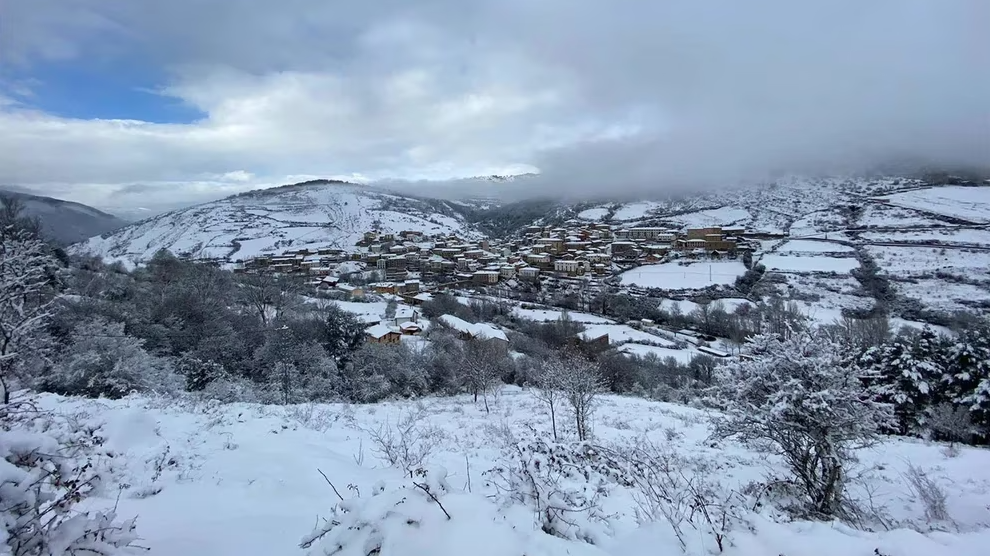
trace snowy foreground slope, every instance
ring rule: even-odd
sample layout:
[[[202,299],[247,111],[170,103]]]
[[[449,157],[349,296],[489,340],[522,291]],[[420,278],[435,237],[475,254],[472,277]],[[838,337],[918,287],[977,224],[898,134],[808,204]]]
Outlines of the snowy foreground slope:
[[[164,214],[123,228],[103,237],[95,237],[74,247],[75,251],[89,253],[126,262],[150,259],[159,249],[167,249],[176,254],[188,254],[195,258],[213,258],[231,260],[254,258],[265,253],[278,254],[289,249],[307,247],[337,248],[349,252],[355,250],[355,243],[376,226],[383,232],[417,231],[426,234],[457,234],[468,239],[474,236],[459,213],[444,202],[406,197],[370,187],[336,182],[312,182],[252,192]]]
[[[93,504],[118,507],[120,517],[138,516],[138,532],[152,555],[267,556],[305,553],[298,545],[339,501],[322,471],[345,499],[370,497],[377,482],[387,489],[410,486],[407,503],[389,509],[390,516],[426,504],[420,525],[392,532],[380,555],[571,555],[699,554],[718,553],[713,538],[703,530],[687,529],[685,552],[667,523],[637,523],[637,491],[615,483],[602,488],[600,520],[576,517],[596,544],[551,537],[538,529],[530,509],[497,503],[497,475],[487,472],[503,462],[508,449],[537,432],[547,437],[550,425],[541,405],[526,390],[506,388],[489,416],[467,396],[362,406],[339,405],[267,406],[244,404],[224,405],[143,398],[118,401],[68,399],[47,395],[40,397],[41,406],[101,425],[108,454],[99,463],[112,471],[103,496]],[[730,532],[724,554],[743,556],[960,556],[985,554],[990,542],[990,451],[962,447],[957,455],[949,455],[944,445],[894,440],[859,454],[867,488],[852,487],[854,495],[870,499],[894,528],[880,533],[858,531],[837,523],[788,522],[768,511],[748,517],[747,526]],[[708,415],[698,409],[607,395],[597,412],[593,428],[598,444],[626,446],[652,441],[673,455],[687,469],[732,490],[776,474],[774,458],[733,445],[708,442]],[[425,467],[446,469],[450,493],[443,498],[445,511],[417,494],[400,470],[387,466],[373,438],[412,423],[416,430],[412,451],[425,454]],[[947,491],[950,522],[937,525],[948,532],[917,533],[905,525],[928,530],[923,509],[904,477],[909,464],[922,468]]]

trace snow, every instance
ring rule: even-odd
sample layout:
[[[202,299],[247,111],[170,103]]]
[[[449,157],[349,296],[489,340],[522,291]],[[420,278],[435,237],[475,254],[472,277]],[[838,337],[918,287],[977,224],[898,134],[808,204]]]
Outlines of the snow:
[[[915,274],[931,274],[938,270],[961,273],[970,278],[990,278],[990,251],[957,249],[945,249],[940,247],[908,246],[866,246],[865,250],[872,255],[883,272],[894,275]]]
[[[506,333],[491,325],[483,323],[470,323],[452,315],[442,315],[439,320],[456,331],[466,334],[468,334],[472,337],[483,339],[496,339],[508,341]]]
[[[820,235],[844,228],[845,220],[841,214],[831,208],[822,211],[818,211],[810,213],[795,221],[790,225],[789,232],[792,237],[800,237],[816,235]]]
[[[704,288],[713,285],[728,285],[733,283],[737,277],[745,273],[746,269],[740,261],[706,261],[690,263],[685,265],[672,262],[653,265],[647,265],[635,268],[620,275],[622,285],[635,285],[648,288],[658,288],[672,290]]]
[[[549,420],[543,407],[525,390],[508,386],[494,403],[490,416],[468,396],[369,405],[311,404],[287,407],[212,403],[135,397],[122,400],[77,400],[48,395],[40,397],[39,405],[99,426],[116,453],[105,490],[91,500],[93,508],[117,506],[120,517],[137,516],[138,532],[149,555],[264,556],[275,554],[304,554],[297,545],[339,501],[321,471],[347,501],[353,507],[375,512],[376,505],[360,505],[380,483],[387,492],[410,483],[375,452],[372,431],[412,415],[421,415],[424,436],[432,441],[428,462],[431,469],[445,469],[450,494],[442,500],[452,519],[448,521],[437,505],[406,491],[407,504],[394,507],[396,512],[418,511],[424,528],[421,534],[410,528],[389,539],[388,554],[450,556],[465,554],[508,556],[616,556],[632,554],[683,554],[668,526],[661,522],[638,524],[632,489],[615,486],[601,499],[612,532],[596,546],[549,536],[538,530],[529,509],[499,506],[485,498],[495,493],[482,474],[498,464],[511,436],[524,439],[530,427],[548,435]],[[855,530],[838,523],[774,522],[765,514],[749,516],[750,527],[729,532],[728,556],[835,556],[872,556],[878,553],[890,556],[978,556],[986,553],[990,532],[983,523],[990,498],[990,451],[962,446],[957,457],[947,457],[941,445],[912,440],[889,439],[879,446],[858,452],[876,503],[898,522],[911,520],[924,526],[923,509],[903,477],[909,463],[921,467],[947,492],[949,513],[958,532],[917,533],[901,527],[876,533]],[[685,456],[689,466],[701,469],[728,488],[737,488],[775,472],[779,459],[729,442],[709,443],[709,413],[681,406],[611,395],[602,397],[594,425],[595,442],[629,446],[649,439]],[[700,556],[712,548],[703,534],[691,532],[689,554]],[[562,435],[572,439],[574,431],[563,422]],[[851,485],[853,495],[865,496],[865,488]],[[118,495],[118,485],[130,485]]]
[[[613,220],[620,221],[625,221],[636,220],[644,218],[651,212],[662,208],[664,206],[661,203],[646,201],[630,203],[621,206],[613,215]]]
[[[736,224],[744,224],[748,222],[752,219],[752,215],[746,209],[734,207],[726,206],[721,208],[699,211],[670,217],[671,220],[681,223],[685,228],[699,228],[721,226],[730,226]]]
[[[918,211],[901,207],[874,203],[865,205],[862,213],[857,221],[858,225],[867,227],[896,228],[923,226],[933,226],[946,225],[943,221]]]
[[[572,311],[567,311],[556,309],[525,309],[518,307],[513,311],[518,317],[533,320],[539,322],[550,322],[558,320],[566,313],[570,320],[581,323],[589,324],[610,323],[614,321],[605,317],[587,313]]]
[[[865,242],[937,242],[954,245],[990,246],[990,231],[979,229],[933,228],[924,230],[906,230],[875,232],[864,232],[860,236]]]
[[[641,357],[652,354],[661,359],[672,357],[682,364],[688,364],[699,352],[693,349],[677,349],[673,348],[629,343],[624,345],[620,349],[622,352]]]
[[[584,210],[578,213],[577,218],[590,221],[598,221],[608,215],[609,209],[602,207],[598,207]]]
[[[655,344],[660,346],[673,347],[675,344],[666,338],[635,329],[627,325],[611,324],[613,325],[594,325],[586,327],[585,331],[578,335],[585,340],[591,340],[599,338],[604,334],[608,334],[610,344],[620,344],[631,342],[645,344]]]
[[[854,252],[854,248],[848,245],[833,242],[823,241],[801,240],[790,240],[785,242],[777,248],[777,253],[841,253]]]
[[[856,258],[839,258],[824,256],[795,256],[772,254],[766,254],[758,261],[769,270],[774,270],[784,272],[827,272],[846,273],[860,266]]]
[[[897,193],[886,197],[892,204],[925,212],[952,217],[975,223],[990,223],[990,187],[945,186]]]

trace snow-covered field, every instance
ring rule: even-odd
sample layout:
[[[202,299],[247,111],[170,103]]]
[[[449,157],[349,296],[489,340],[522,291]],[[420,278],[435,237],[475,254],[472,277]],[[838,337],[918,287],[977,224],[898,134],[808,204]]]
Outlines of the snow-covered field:
[[[932,279],[919,279],[915,282],[898,281],[893,284],[899,295],[919,300],[924,306],[950,311],[971,309],[973,303],[990,303],[990,286],[980,286],[962,283],[951,283],[944,280]]]
[[[785,242],[777,249],[777,253],[847,253],[855,251],[853,247],[844,244],[826,241],[798,240],[791,240]]]
[[[759,261],[769,270],[798,273],[807,272],[825,272],[846,273],[860,266],[856,258],[841,258],[822,256],[808,256],[773,254],[766,254]]]
[[[919,273],[929,274],[941,270],[965,273],[968,277],[985,279],[990,277],[990,251],[983,251],[959,249],[945,249],[938,247],[928,247],[869,246],[865,248],[874,258],[883,271],[890,274]]]
[[[486,497],[496,495],[491,470],[505,460],[513,445],[533,433],[549,435],[549,420],[543,407],[525,390],[509,387],[498,397],[491,415],[467,396],[361,406],[335,404],[280,407],[245,404],[222,405],[147,398],[87,401],[43,395],[40,405],[102,427],[106,449],[115,455],[99,463],[112,469],[101,498],[92,499],[94,508],[116,506],[120,517],[138,516],[138,532],[151,556],[260,556],[304,554],[298,544],[339,501],[334,489],[345,499],[371,497],[374,484],[413,486],[402,478],[403,472],[387,464],[373,438],[387,431],[397,432],[400,422],[415,423],[414,448],[425,454],[424,467],[445,469],[451,495],[444,501],[450,520],[431,502],[423,526],[436,528],[436,535],[400,535],[391,542],[429,543],[387,547],[380,555],[401,554],[520,556],[683,554],[668,524],[637,521],[636,489],[609,483],[600,494],[604,521],[598,525],[595,545],[551,537],[540,531],[531,512],[519,506],[500,507]],[[769,511],[749,516],[749,526],[730,531],[725,554],[732,556],[979,556],[990,543],[987,508],[990,504],[990,451],[964,447],[952,458],[942,445],[906,440],[893,440],[858,453],[863,482],[849,484],[850,493],[884,510],[894,529],[883,532],[858,531],[837,523],[777,522]],[[592,425],[596,443],[618,448],[656,444],[680,460],[689,472],[702,473],[725,489],[737,489],[780,472],[777,458],[732,443],[709,441],[709,415],[703,410],[630,398],[604,396]],[[910,463],[924,470],[946,491],[951,532],[918,533],[904,527],[909,522],[926,529],[924,510],[904,477]],[[710,536],[703,531],[688,530],[689,555],[718,553]],[[560,419],[563,437],[574,438],[568,420]]]
[[[946,186],[915,190],[894,194],[887,197],[893,205],[915,209],[930,213],[948,216],[976,223],[990,223],[990,187]]]
[[[860,226],[871,227],[891,227],[898,228],[916,226],[932,226],[945,225],[945,222],[919,211],[901,207],[879,204],[866,204],[857,222]]]
[[[630,343],[622,346],[619,350],[625,353],[642,357],[652,354],[662,359],[672,357],[680,363],[685,364],[690,363],[692,359],[700,353],[696,350],[691,348],[679,349],[667,347],[646,345]]]
[[[938,242],[947,244],[984,246],[990,246],[990,231],[981,229],[963,229],[946,228],[942,229],[912,230],[873,232],[865,232],[859,235],[861,239],[867,242]]]
[[[674,262],[641,266],[628,271],[621,275],[621,283],[625,285],[637,285],[643,287],[659,288],[673,290],[704,288],[711,285],[726,284],[732,284],[738,276],[744,274],[746,270],[741,261],[700,261],[684,265]]]
[[[658,210],[664,206],[660,203],[649,201],[642,201],[640,202],[630,203],[622,206],[614,213],[613,220],[622,221],[635,220],[645,218],[649,213]]]
[[[596,315],[581,312],[550,309],[524,309],[518,306],[514,312],[520,317],[525,318],[539,322],[549,322],[559,320],[565,312],[572,321],[587,324],[595,324],[610,323],[615,322],[610,319]]]
[[[609,211],[607,208],[601,207],[597,207],[595,208],[587,209],[578,213],[577,217],[582,220],[595,221],[599,221],[607,215]]]
[[[752,215],[746,210],[742,208],[726,207],[706,210],[670,217],[670,220],[677,222],[688,228],[697,228],[719,226],[728,226],[751,221]]]
[[[839,230],[845,227],[845,219],[841,214],[832,209],[812,212],[793,222],[789,229],[791,237],[798,237],[818,235],[835,230]]]

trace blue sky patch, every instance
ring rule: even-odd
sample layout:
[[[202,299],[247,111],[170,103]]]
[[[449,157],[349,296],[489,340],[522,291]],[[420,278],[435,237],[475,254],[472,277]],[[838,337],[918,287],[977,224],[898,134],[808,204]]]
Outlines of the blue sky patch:
[[[203,118],[207,115],[177,98],[160,95],[154,91],[161,87],[166,75],[152,70],[138,67],[102,66],[84,65],[77,61],[34,66],[30,74],[17,76],[8,82],[30,82],[31,96],[16,96],[23,104],[56,116],[81,119],[118,119],[139,120],[154,123],[191,123]]]

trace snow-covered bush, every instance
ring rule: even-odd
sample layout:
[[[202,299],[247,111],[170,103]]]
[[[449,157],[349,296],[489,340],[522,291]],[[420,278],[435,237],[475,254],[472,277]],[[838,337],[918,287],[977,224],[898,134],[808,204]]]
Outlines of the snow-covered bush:
[[[346,379],[344,387],[348,399],[363,403],[374,403],[390,397],[400,397],[405,398],[418,396],[427,392],[428,388],[423,364],[406,344],[388,345],[373,343],[367,343],[352,354],[351,362],[343,371]]]
[[[849,505],[844,491],[849,463],[854,460],[853,450],[877,443],[881,428],[892,422],[892,412],[889,405],[877,401],[875,393],[865,386],[859,368],[849,361],[841,345],[820,337],[800,333],[784,341],[772,336],[755,337],[751,346],[756,359],[731,363],[719,368],[719,403],[726,414],[714,421],[714,436],[722,439],[735,438],[781,457],[793,481],[800,485],[806,498],[804,508],[795,508],[799,513],[817,517],[849,516]]]
[[[505,506],[523,505],[533,512],[536,525],[546,533],[563,538],[597,544],[611,532],[609,520],[601,507],[601,498],[606,497],[615,485],[633,487],[626,465],[606,449],[585,442],[571,443],[547,442],[538,438],[518,443],[510,448],[502,463],[485,473],[488,482],[499,493],[498,497]]]
[[[13,383],[22,377],[20,372],[26,359],[38,356],[45,344],[45,329],[53,312],[53,297],[56,275],[57,262],[48,246],[29,231],[13,224],[8,219],[0,224],[0,389],[0,402],[9,403]],[[16,209],[10,217],[16,220],[18,216]]]
[[[128,553],[137,539],[134,520],[118,521],[114,511],[81,511],[82,504],[100,485],[100,475],[94,466],[93,453],[102,441],[95,431],[61,417],[39,411],[27,403],[13,403],[0,408],[0,553],[15,556],[105,556]]]
[[[79,395],[93,397],[121,398],[132,392],[174,392],[183,390],[182,379],[176,374],[169,360],[149,354],[143,347],[144,341],[125,334],[123,323],[111,322],[99,318],[78,325],[73,334],[73,341],[61,359],[40,382],[40,387],[45,390],[66,395]]]
[[[191,392],[202,391],[209,385],[215,381],[229,379],[230,375],[226,371],[222,365],[211,360],[204,361],[189,354],[184,354],[178,361],[176,365],[177,371],[181,376],[185,377],[186,385],[186,389]]]

